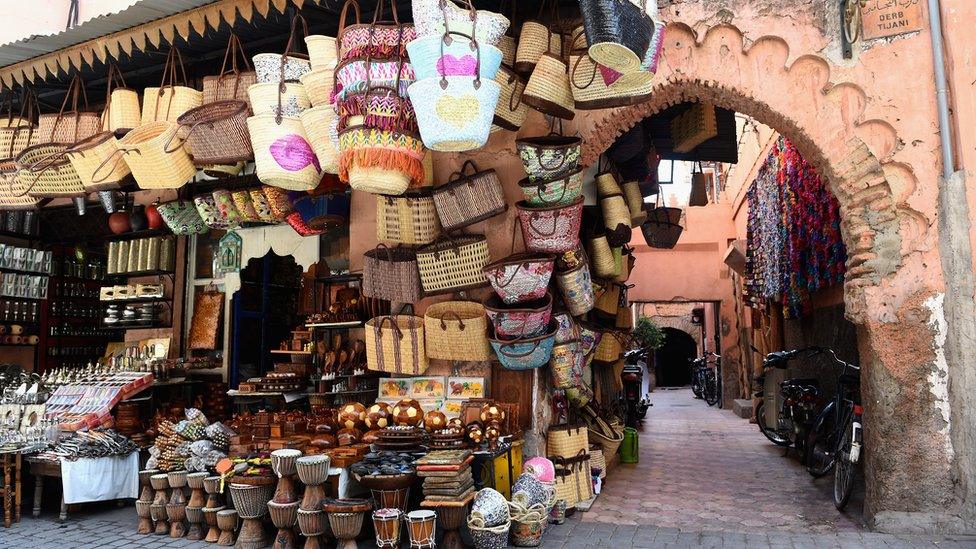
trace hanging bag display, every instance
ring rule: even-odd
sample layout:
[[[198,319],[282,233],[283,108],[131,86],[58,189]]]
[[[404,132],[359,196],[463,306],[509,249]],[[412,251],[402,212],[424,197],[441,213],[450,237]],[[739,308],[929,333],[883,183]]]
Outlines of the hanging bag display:
[[[504,258],[486,265],[483,270],[496,293],[502,300],[506,304],[522,303],[539,299],[545,296],[554,268],[555,256],[550,254],[541,254],[530,252],[514,252],[516,234],[520,233],[513,228],[512,235],[512,253]]]
[[[683,230],[681,223],[682,210],[678,208],[661,206],[661,196],[658,192],[655,207],[648,209],[647,219],[641,226],[642,233],[648,246],[655,248],[669,249],[675,246]]]
[[[67,92],[58,113],[43,114],[39,116],[38,125],[39,141],[46,143],[60,143],[70,145],[87,138],[101,131],[101,118],[99,112],[89,111],[87,96],[80,75],[75,75],[72,79]],[[84,103],[79,106],[79,99]]]
[[[627,80],[619,73],[596,63],[585,49],[574,49],[569,57],[571,91],[575,108],[579,110],[588,110],[605,109],[633,105],[648,101],[653,94],[654,83],[653,74],[646,72],[639,72]]]
[[[490,342],[500,363],[508,370],[521,371],[539,368],[549,363],[552,353],[557,326],[550,321],[543,334],[532,337],[521,337],[517,339],[498,339],[494,337],[489,337]]]
[[[417,79],[438,78],[442,75],[451,76],[478,76],[482,79],[489,80],[494,79],[502,63],[502,52],[497,47],[474,40],[466,34],[452,30],[441,36],[428,36],[420,37],[407,44],[410,62],[414,69]]]
[[[0,158],[7,159],[14,159],[26,148],[37,143],[40,134],[34,120],[38,110],[36,97],[30,88],[23,87],[20,99],[20,113],[16,117],[13,112],[13,90],[9,91],[6,98],[4,109],[7,116],[0,120]]]
[[[551,319],[553,298],[547,291],[543,298],[527,302],[523,302],[507,305],[496,295],[489,296],[484,302],[484,307],[492,324],[495,337],[501,340],[510,340],[522,338],[531,338],[543,334],[549,325]]]
[[[606,235],[601,234],[590,238],[588,244],[588,253],[594,274],[598,277],[605,278],[612,278],[620,275],[620,263],[614,259],[614,255],[608,242]]]
[[[650,43],[655,30],[655,23],[648,11],[649,9],[656,17],[657,3],[653,0],[642,0],[643,9],[636,3],[629,0],[580,0],[580,8],[585,28],[590,57],[598,63],[622,73],[639,72],[641,63]]]
[[[551,180],[532,180],[528,178],[523,179],[518,183],[525,196],[525,201],[532,206],[555,206],[568,204],[573,202],[582,194],[583,186],[583,171],[579,170],[563,177]]]
[[[381,195],[376,197],[376,234],[378,240],[413,245],[424,245],[432,242],[441,234],[441,225],[438,218],[433,197],[429,191],[413,191],[400,196],[387,196]]]
[[[289,39],[282,54],[271,53],[261,53],[254,56],[253,61],[258,83],[274,83],[285,82],[298,83],[301,76],[311,71],[311,64],[307,54],[298,53],[298,49],[301,42],[297,39],[298,26],[301,22],[302,34],[303,38],[308,36],[308,29],[306,20],[301,14],[297,14],[292,18]]]
[[[526,245],[527,250],[535,252],[554,253],[561,253],[575,249],[579,244],[579,233],[583,207],[583,196],[568,205],[548,206],[532,206],[522,200],[516,204],[523,238]]]
[[[419,0],[411,2],[411,5],[417,36],[442,36],[447,30],[448,25],[452,30],[471,36],[480,43],[496,46],[509,28],[510,22],[504,15],[486,10],[474,10],[469,1],[455,3],[450,0]]]
[[[364,256],[363,295],[369,298],[381,299],[398,303],[413,303],[419,301],[422,297],[422,292],[418,269],[416,252],[411,249],[398,247],[392,248],[381,242],[375,249],[365,252]]]
[[[153,122],[164,121],[175,123],[180,116],[189,110],[202,104],[202,92],[188,86],[188,81],[179,48],[173,46],[168,53],[164,66],[162,79],[159,87],[149,87],[144,90],[141,121],[143,125]]]
[[[554,344],[550,365],[550,369],[553,387],[563,389],[581,385],[583,377],[583,357],[579,347],[579,342],[575,340]]]
[[[35,198],[82,197],[85,191],[77,172],[71,164],[65,153],[69,146],[61,143],[43,143],[29,147],[20,153],[16,159],[18,168],[17,177],[17,184],[26,193]]]
[[[557,272],[555,276],[556,282],[566,307],[573,316],[580,316],[592,310],[596,299],[588,263],[584,261],[575,267],[566,271]]]
[[[638,180],[625,181],[621,186],[624,192],[624,196],[631,216],[631,227],[635,228],[641,225],[647,218],[647,212],[644,206],[644,198],[641,192]]]
[[[531,75],[540,57],[547,52],[552,52],[558,56],[562,54],[562,35],[554,31],[553,27],[558,23],[558,16],[555,10],[558,2],[553,0],[549,3],[550,11],[549,22],[544,22],[542,16],[548,1],[544,0],[539,3],[539,10],[536,18],[524,21],[521,26],[514,64],[512,66],[516,72],[527,77]]]
[[[456,361],[489,361],[493,356],[487,337],[488,325],[484,307],[480,303],[465,301],[447,301],[432,305],[426,309],[424,318],[427,356],[433,359]]]
[[[299,80],[305,91],[312,106],[328,105],[332,102],[335,80],[335,66],[326,68],[313,70],[301,76]]]
[[[525,86],[525,80],[512,69],[503,65],[495,76],[495,81],[500,85],[500,92],[493,119],[493,123],[496,129],[502,129],[510,131],[518,131],[523,124],[528,114],[529,106],[521,101]]]
[[[448,76],[449,68],[446,63],[437,63],[437,70],[441,77],[418,80],[409,86],[408,92],[415,109],[419,129],[425,145],[432,150],[454,152],[472,150],[484,146],[490,134],[491,126],[500,92],[500,85],[493,80],[480,77],[482,60],[481,45],[475,40],[471,40],[475,55],[475,76]],[[440,44],[442,60],[445,45],[452,44],[454,40],[449,32],[445,32]],[[478,25],[473,6],[471,9],[473,24]]]
[[[360,125],[347,128],[339,133],[339,178],[348,182],[353,189],[376,194],[399,195],[412,186],[421,186],[425,179],[422,161],[425,155],[424,145],[419,136],[410,134],[385,131]]]
[[[156,209],[160,214],[164,222],[173,234],[180,236],[186,236],[196,234],[204,234],[209,231],[192,201],[188,200],[177,200],[159,204]]]
[[[116,160],[111,160],[119,154],[117,141],[113,132],[105,131],[76,143],[66,151],[67,157],[77,173],[86,191],[93,192],[118,189],[121,182],[131,175],[131,171],[127,163]],[[112,161],[111,168],[98,169]]]
[[[216,76],[207,76],[203,78],[202,104],[209,104],[217,101],[238,100],[247,102],[250,108],[250,101],[247,91],[249,87],[257,82],[256,72],[252,69],[244,48],[236,34],[231,32],[220,71]],[[242,61],[243,71],[238,65],[238,57]]]
[[[565,59],[551,47],[540,56],[535,66],[523,92],[522,101],[531,107],[547,115],[571,121],[575,116],[574,106],[569,77],[568,66]]]
[[[244,101],[234,100],[225,100],[206,104],[188,111],[179,117],[178,121],[180,132],[195,164],[203,166],[213,164],[234,164],[252,159],[254,155],[247,126],[248,106]]]
[[[407,375],[420,375],[428,369],[428,361],[425,344],[424,319],[407,315],[390,315],[371,318],[365,325],[365,339],[368,370]]]
[[[482,269],[490,260],[487,239],[482,235],[464,235],[453,237],[443,235],[432,244],[420,248],[417,252],[417,263],[424,294],[428,296],[482,287],[488,284]]]
[[[689,193],[688,207],[705,206],[709,203],[707,190],[708,182],[707,176],[703,173],[700,162],[697,162],[693,169],[690,194]]]
[[[180,188],[196,174],[196,169],[181,141],[177,137],[178,126],[173,123],[161,121],[144,124],[126,134],[117,144],[120,154],[131,170],[132,174],[141,189],[173,189]],[[102,166],[95,174],[95,178],[99,179],[104,170],[109,168],[115,159]]]
[[[333,69],[337,65],[338,49],[337,39],[333,37],[321,35],[308,35],[304,39],[308,53],[310,63],[313,72],[329,69]]]
[[[580,170],[581,149],[582,141],[579,137],[571,136],[563,136],[552,132],[543,136],[516,139],[516,148],[530,181],[550,181],[562,178]]]
[[[466,160],[458,172],[451,175],[448,182],[434,189],[433,196],[436,212],[445,231],[453,231],[490,218],[505,212],[508,207],[500,180],[494,169],[480,170],[472,160]],[[470,167],[472,173],[466,173]]]
[[[410,101],[403,92],[403,75],[410,72],[403,69],[409,65],[401,58],[395,65],[395,74],[392,85],[377,84],[372,80],[374,63],[370,60],[366,60],[366,81],[361,92],[343,94],[341,98],[337,98],[336,105],[339,116],[338,128],[360,125],[386,131],[406,133],[416,133],[418,129],[416,115]]]
[[[141,112],[138,92],[127,87],[122,74],[115,63],[110,63],[108,72],[105,105],[101,117],[101,130],[113,132],[130,130],[141,124]]]
[[[331,135],[338,121],[338,116],[332,104],[325,104],[310,108],[301,112],[299,118],[323,172],[331,174],[338,174],[339,168],[339,151],[336,142]]]
[[[359,5],[356,0],[346,0],[340,13],[337,40],[339,49],[338,56],[339,63],[351,58],[368,56],[378,59],[388,59],[405,57],[407,53],[405,46],[418,36],[414,25],[399,23],[396,2],[390,2],[392,21],[384,21],[380,18],[385,12],[385,0],[378,0],[372,23],[361,23]],[[355,24],[346,25],[350,6],[354,10]]]

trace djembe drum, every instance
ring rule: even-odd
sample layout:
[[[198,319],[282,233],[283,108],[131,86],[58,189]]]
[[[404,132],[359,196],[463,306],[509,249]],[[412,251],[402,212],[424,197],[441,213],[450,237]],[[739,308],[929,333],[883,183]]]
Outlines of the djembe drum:
[[[188,540],[200,540],[204,538],[202,526],[203,518],[202,507],[198,507],[187,505],[185,511],[188,527],[186,536]]]
[[[324,489],[321,485],[328,480],[330,459],[327,455],[312,455],[297,458],[296,463],[297,472],[300,479],[306,486],[304,495],[299,510],[311,511],[320,509],[320,504],[325,496]]]
[[[154,499],[151,505],[151,518],[156,522],[154,534],[158,535],[165,535],[169,533],[169,525],[167,522],[168,518],[166,508],[169,498],[167,492],[169,486],[167,473],[155,474],[150,476],[150,482],[155,491]]]
[[[167,514],[170,524],[169,536],[172,538],[179,538],[185,536],[187,531],[185,521],[186,516],[185,509],[187,502],[185,497],[184,490],[187,484],[187,470],[170,472],[167,475],[168,482],[171,489],[170,499],[166,507]]]
[[[281,449],[271,452],[271,461],[272,469],[278,477],[278,481],[274,496],[272,500],[276,503],[285,504],[297,501],[297,494],[294,483],[294,476],[297,471],[296,460],[303,455],[299,450],[291,449]]]
[[[148,534],[152,533],[154,528],[151,517],[152,516],[151,512],[152,502],[148,501],[142,501],[138,500],[135,502],[137,513],[139,518],[137,530],[137,534]]]
[[[396,508],[382,508],[376,510],[372,513],[372,517],[376,540],[377,549],[396,549],[400,546],[401,524],[402,511]]]
[[[434,549],[436,546],[435,538],[436,526],[436,515],[434,511],[426,510],[419,510],[407,513],[405,520],[407,527],[409,538],[410,547],[413,549]]]
[[[440,502],[428,501],[422,502],[420,506],[436,510],[437,519],[443,532],[443,537],[439,547],[443,549],[458,549],[465,547],[459,531],[466,519],[470,503],[474,498],[474,493],[460,501]]]
[[[303,549],[320,549],[322,546],[319,539],[321,535],[325,533],[327,521],[325,512],[321,509],[311,510],[305,510],[298,508],[298,523],[301,534],[307,538]]]
[[[191,490],[191,496],[186,505],[201,508],[206,505],[206,496],[204,490],[204,484],[205,480],[208,476],[208,473],[204,472],[196,472],[187,475],[187,484]]]
[[[207,500],[204,506],[208,508],[215,508],[223,506],[220,496],[220,476],[209,476],[204,479],[204,489],[207,495]]]
[[[363,523],[364,513],[372,509],[369,501],[365,499],[350,499],[328,499],[323,502],[322,508],[328,515],[329,523],[334,536],[339,540],[337,548],[356,549],[357,545],[355,538],[359,535]]]
[[[243,522],[236,544],[237,549],[264,549],[269,543],[260,520],[268,511],[268,503],[274,492],[275,486],[272,479],[268,478],[266,484],[230,484],[230,493],[234,506]]]
[[[220,533],[217,544],[223,546],[232,546],[235,542],[235,533],[238,527],[239,517],[237,511],[233,509],[223,509],[217,512],[217,523]]]
[[[141,489],[140,495],[137,501],[150,502],[154,501],[155,490],[151,482],[151,477],[160,472],[156,469],[149,469],[145,470],[141,470],[138,472]]]
[[[268,502],[268,507],[272,522],[278,530],[273,545],[273,549],[295,549],[297,546],[293,528],[297,524],[299,502],[295,501],[288,503],[278,503],[273,500]]]
[[[204,507],[202,510],[204,521],[208,528],[208,532],[203,540],[209,543],[215,543],[219,540],[220,534],[220,530],[218,526],[217,515],[218,512],[225,509],[225,507],[221,506],[219,507]]]

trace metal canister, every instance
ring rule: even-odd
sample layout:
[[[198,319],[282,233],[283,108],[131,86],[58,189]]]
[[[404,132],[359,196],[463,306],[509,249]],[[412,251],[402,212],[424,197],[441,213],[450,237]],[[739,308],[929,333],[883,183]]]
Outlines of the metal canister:
[[[117,271],[118,257],[120,249],[119,244],[116,240],[108,243],[108,249],[107,270],[108,274],[115,274]]]
[[[143,239],[130,241],[129,254],[127,262],[126,272],[135,272],[139,270],[138,267],[139,263],[138,259],[140,254],[140,250],[143,241]]]
[[[145,259],[146,267],[140,270],[155,270],[159,268],[159,262],[160,246],[162,239],[161,237],[151,237],[146,240],[143,252]]]
[[[120,241],[118,244],[118,252],[115,266],[114,273],[124,273],[128,271],[128,261],[131,245],[131,241]]]
[[[174,271],[175,265],[176,242],[175,238],[163,238],[160,246],[158,260],[158,269],[166,271]]]

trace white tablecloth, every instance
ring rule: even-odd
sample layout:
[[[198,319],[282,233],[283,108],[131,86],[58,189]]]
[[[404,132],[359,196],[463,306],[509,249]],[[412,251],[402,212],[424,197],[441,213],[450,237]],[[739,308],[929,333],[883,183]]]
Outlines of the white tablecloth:
[[[138,473],[139,467],[139,456],[137,451],[123,457],[115,456],[91,459],[83,458],[73,461],[61,458],[61,470],[65,504],[71,504],[127,498],[137,498],[139,487]]]

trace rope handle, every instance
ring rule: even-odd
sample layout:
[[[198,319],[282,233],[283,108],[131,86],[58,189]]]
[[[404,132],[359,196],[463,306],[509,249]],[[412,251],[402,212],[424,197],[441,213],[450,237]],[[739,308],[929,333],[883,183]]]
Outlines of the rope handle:
[[[447,331],[447,325],[445,321],[445,317],[452,315],[459,324],[459,329],[463,331],[466,327],[464,321],[456,311],[448,311],[444,312],[440,318],[440,325],[442,330]]]
[[[469,37],[463,33],[450,31],[448,25],[448,20],[446,12],[446,0],[441,0],[442,10],[444,17],[445,32],[442,36],[440,43],[440,60],[444,57],[444,46],[453,43],[452,34],[460,35],[470,39],[469,43],[471,48],[476,54],[475,75],[473,85],[475,90],[480,89],[481,85],[480,69],[481,65],[480,46],[476,40],[477,22],[477,13],[470,1],[467,3],[470,9],[470,15],[472,23],[472,32]],[[443,63],[439,63],[441,67],[437,70],[441,73],[441,80],[440,85],[443,90],[447,90],[448,84]]]
[[[542,236],[549,237],[553,236],[556,232],[558,227],[558,220],[559,214],[558,212],[552,216],[553,222],[553,226],[551,231],[545,231],[541,230],[535,225],[535,221],[543,217],[537,212],[533,212],[529,218],[529,225],[536,233]]]
[[[68,113],[74,113],[75,123],[73,130],[73,134],[72,143],[78,141],[77,136],[80,117],[80,113],[78,109],[78,98],[80,94],[83,99],[86,111],[89,106],[86,93],[81,79],[80,74],[76,74],[72,79],[58,114],[52,127],[50,135],[48,137],[49,141],[54,141],[54,135],[60,123],[64,118],[65,112],[69,99],[71,99],[71,109]]]
[[[115,170],[118,166],[119,162],[123,161],[123,156],[126,152],[122,149],[117,149],[108,156],[103,161],[92,174],[92,183],[96,184],[104,182]],[[104,177],[99,178],[97,176],[100,172],[116,154],[117,156],[116,161],[111,170],[106,173]]]
[[[568,176],[558,180],[549,182],[541,182],[537,184],[537,194],[540,201],[546,204],[555,204],[563,201],[569,186]],[[563,189],[559,198],[552,200],[547,200],[542,194],[546,186],[550,184],[555,184],[560,181],[563,181]]]
[[[537,158],[540,166],[544,169],[551,171],[557,171],[562,169],[566,162],[568,154],[564,151],[559,155],[559,161],[557,165],[552,166],[545,164],[543,160],[543,156],[541,150],[537,154]],[[553,131],[550,135],[554,135]]]
[[[449,183],[457,180],[463,177],[476,175],[479,171],[478,167],[473,160],[467,159],[462,165],[460,170],[452,173],[448,180]],[[466,174],[466,170],[470,165],[472,172],[470,175]]]
[[[18,174],[27,171],[34,175],[34,179],[26,189],[22,193],[18,194],[13,190],[13,182],[16,178],[11,178],[10,187],[10,192],[13,197],[18,198],[25,196],[35,187],[40,178],[46,171],[54,166],[58,161],[66,156],[66,150],[52,152],[43,156],[30,165],[22,165],[17,162]]]
[[[522,90],[523,91],[518,91],[519,78],[516,73],[512,72],[509,77],[508,84],[511,85],[512,90],[508,102],[510,112],[515,112],[521,106],[524,92],[524,84]],[[516,91],[517,95],[517,101],[515,101],[516,97]]]
[[[579,85],[576,80],[576,76],[580,63],[584,56],[589,56],[588,51],[579,56],[574,63],[570,76],[570,80],[574,87],[581,90],[586,89],[594,83],[597,72],[597,63],[593,62],[593,68],[589,82],[584,85]]]

